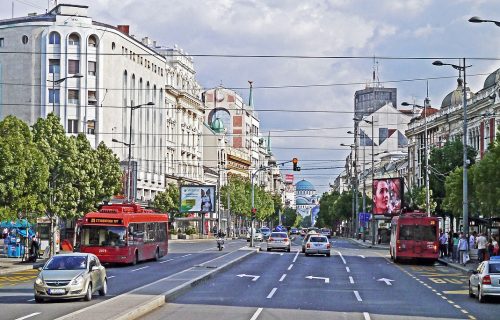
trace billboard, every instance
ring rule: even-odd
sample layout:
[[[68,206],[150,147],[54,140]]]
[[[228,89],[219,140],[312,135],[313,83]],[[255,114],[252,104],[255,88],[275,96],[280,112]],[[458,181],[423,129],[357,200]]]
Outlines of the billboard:
[[[373,198],[373,215],[383,215],[390,216],[399,215],[404,205],[403,203],[404,195],[404,182],[403,178],[386,178],[382,179],[374,179],[372,192]]]
[[[179,209],[181,213],[192,212],[200,212],[202,213],[215,212],[215,195],[216,189],[215,185],[186,185],[180,187],[180,204]]]

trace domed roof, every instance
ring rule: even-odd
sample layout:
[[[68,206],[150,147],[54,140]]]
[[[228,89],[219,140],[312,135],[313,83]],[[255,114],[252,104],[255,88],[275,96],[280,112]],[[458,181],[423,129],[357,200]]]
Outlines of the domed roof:
[[[458,105],[463,103],[463,81],[461,78],[457,78],[457,88],[448,94],[443,100],[441,105],[441,109],[446,108],[452,106]],[[470,91],[470,88],[467,87],[466,90],[467,94],[467,98],[473,97],[474,93]]]
[[[296,190],[299,191],[299,190],[306,191],[314,191],[316,190],[314,186],[308,181],[303,179],[304,180],[299,181],[296,185]]]
[[[307,205],[309,204],[307,200],[301,197],[300,197],[296,199],[296,205]]]
[[[485,81],[484,84],[483,88],[487,88],[493,86],[499,81],[500,77],[500,68],[499,68],[488,76]]]
[[[219,118],[217,118],[212,122],[211,127],[211,128],[214,132],[219,133],[223,133],[224,131],[224,125],[221,119]]]

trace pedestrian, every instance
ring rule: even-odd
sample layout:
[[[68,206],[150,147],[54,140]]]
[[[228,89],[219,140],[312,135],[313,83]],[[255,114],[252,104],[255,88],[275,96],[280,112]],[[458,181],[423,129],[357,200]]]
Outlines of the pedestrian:
[[[453,237],[452,241],[453,245],[452,254],[452,260],[453,262],[457,262],[459,261],[458,252],[458,248],[459,238],[457,232],[453,233]]]
[[[2,233],[2,238],[5,239],[7,238],[9,231],[7,227],[4,227]]]
[[[439,239],[440,247],[440,257],[442,257],[446,256],[447,240],[447,236],[445,232],[441,231]]]
[[[475,231],[470,235],[469,240],[469,249],[474,249],[476,244],[476,238],[477,232]]]
[[[448,246],[447,251],[448,255],[447,256],[452,259],[453,247],[453,239],[452,234],[453,236],[451,229],[448,233]]]
[[[478,252],[478,261],[479,263],[485,260],[485,256],[487,245],[487,240],[483,233],[480,233],[476,240]]]
[[[500,251],[499,245],[497,241],[497,236],[495,235],[493,236],[492,237],[493,252],[493,256],[497,256],[499,255],[499,251]]]
[[[468,246],[467,239],[464,233],[462,231],[460,234],[460,238],[458,244],[459,259],[459,263],[464,265],[465,266],[467,261],[466,257],[468,250]]]

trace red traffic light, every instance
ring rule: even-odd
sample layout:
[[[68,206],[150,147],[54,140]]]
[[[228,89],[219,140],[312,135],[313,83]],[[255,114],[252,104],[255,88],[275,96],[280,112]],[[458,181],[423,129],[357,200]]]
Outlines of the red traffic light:
[[[298,162],[298,158],[293,158],[292,161],[293,164],[297,164]]]

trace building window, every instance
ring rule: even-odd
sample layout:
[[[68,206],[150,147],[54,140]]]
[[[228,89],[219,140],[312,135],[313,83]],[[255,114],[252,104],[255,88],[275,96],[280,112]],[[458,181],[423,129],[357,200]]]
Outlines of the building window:
[[[88,75],[95,76],[96,74],[96,62],[92,61],[89,61],[88,64]]]
[[[59,45],[60,43],[60,37],[59,33],[55,32],[51,32],[49,35],[49,44]]]
[[[68,103],[71,104],[79,104],[79,90],[68,89]]]
[[[70,35],[68,41],[68,45],[79,46],[79,40],[80,40],[78,35],[75,33],[74,33]]]
[[[67,128],[67,132],[70,133],[78,133],[78,120],[74,119],[68,119]]]
[[[49,103],[55,103],[59,104],[60,100],[59,101],[60,94],[60,90],[58,89],[49,89]]]
[[[89,134],[94,135],[95,133],[95,120],[90,120],[88,121],[87,122],[87,134]]]
[[[97,45],[97,41],[95,36],[93,35],[89,37],[88,42],[88,46],[90,47],[94,47],[94,49]]]
[[[60,59],[49,59],[49,73],[52,74],[59,74],[60,72]]]
[[[68,60],[68,74],[79,74],[80,70],[79,69],[79,60]]]
[[[93,105],[93,106],[97,105],[96,92],[97,91],[88,91],[88,105]]]
[[[116,46],[115,42],[112,42],[112,47],[111,45],[113,51],[114,49],[115,51]]]
[[[0,47],[4,47],[4,38],[0,38]]]
[[[27,35],[23,35],[22,38],[22,42],[23,44],[27,44],[29,39]]]

